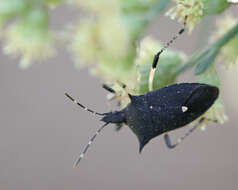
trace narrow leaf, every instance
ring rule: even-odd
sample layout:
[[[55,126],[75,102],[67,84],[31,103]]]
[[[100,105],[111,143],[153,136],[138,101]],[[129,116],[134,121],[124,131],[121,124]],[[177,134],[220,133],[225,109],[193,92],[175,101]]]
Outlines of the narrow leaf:
[[[199,59],[197,65],[196,63],[195,72],[194,70],[195,75],[199,75],[206,71],[209,67],[214,61],[219,51],[219,49],[217,48],[212,48],[214,49],[210,49],[204,56]]]

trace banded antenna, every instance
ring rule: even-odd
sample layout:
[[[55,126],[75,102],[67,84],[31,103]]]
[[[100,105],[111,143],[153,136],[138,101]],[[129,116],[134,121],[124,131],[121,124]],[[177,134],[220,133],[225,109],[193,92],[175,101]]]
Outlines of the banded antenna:
[[[97,135],[101,132],[104,127],[110,123],[105,123],[104,125],[99,128],[89,141],[87,145],[86,145],[84,149],[75,163],[74,166],[77,167],[84,156],[91,145],[95,139]]]
[[[88,143],[83,150],[79,157],[75,163],[74,167],[78,166],[79,163],[86,153],[90,146],[92,144],[96,137],[102,130],[105,126],[109,124],[110,123],[105,123],[104,125],[100,127],[92,137]],[[77,101],[71,96],[67,93],[65,93],[66,97],[67,97],[76,104],[85,110],[96,115],[104,116],[106,114],[104,113],[99,113],[88,108]]]
[[[106,114],[104,113],[99,113],[93,110],[88,108],[74,99],[74,98],[67,93],[65,93],[66,98],[67,97],[73,102],[79,106],[86,111],[87,111],[96,115],[104,116]]]

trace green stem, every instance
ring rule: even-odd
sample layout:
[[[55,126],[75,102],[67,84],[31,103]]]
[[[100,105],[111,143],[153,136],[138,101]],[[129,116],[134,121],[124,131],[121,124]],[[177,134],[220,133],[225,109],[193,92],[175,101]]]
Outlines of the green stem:
[[[165,8],[169,2],[169,0],[161,0],[153,6],[146,15],[146,17],[148,20],[152,20],[151,19]]]
[[[229,40],[231,40],[238,32],[238,24],[236,25],[231,29],[224,35],[213,44],[213,46],[215,46],[219,48],[220,48],[225,45],[225,44],[229,42]]]
[[[227,43],[235,36],[238,34],[238,24],[237,24],[225,34],[215,42],[211,45],[209,46],[205,49],[199,52],[195,52],[188,60],[185,64],[178,68],[175,72],[176,75],[178,75],[186,70],[196,64],[199,59],[205,55],[206,53],[212,49],[218,49],[218,51]]]

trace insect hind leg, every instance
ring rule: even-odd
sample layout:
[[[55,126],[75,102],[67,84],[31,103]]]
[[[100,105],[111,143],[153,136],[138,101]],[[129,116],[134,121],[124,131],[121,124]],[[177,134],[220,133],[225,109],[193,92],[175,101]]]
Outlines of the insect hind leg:
[[[194,131],[198,128],[199,125],[197,123],[196,125],[192,127],[189,131],[185,133],[185,135],[177,139],[176,143],[174,144],[172,144],[170,138],[168,134],[165,134],[164,137],[165,142],[168,148],[172,149],[179,145],[182,141]]]
[[[179,145],[180,143],[194,131],[205,121],[210,121],[216,122],[218,121],[209,119],[203,118],[201,118],[198,122],[198,123],[194,125],[191,129],[188,129],[190,130],[186,132],[182,137],[178,138],[175,144],[172,144],[169,136],[167,133],[164,135],[164,139],[166,144],[168,148],[172,149]]]

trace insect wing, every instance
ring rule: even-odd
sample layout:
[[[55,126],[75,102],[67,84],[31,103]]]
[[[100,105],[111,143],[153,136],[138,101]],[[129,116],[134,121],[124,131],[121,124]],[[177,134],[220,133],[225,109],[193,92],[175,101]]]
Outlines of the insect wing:
[[[156,107],[165,106],[180,106],[184,104],[189,98],[195,90],[196,89],[202,86],[207,86],[206,84],[194,83],[182,83],[178,84],[175,84],[171,85],[149,92],[146,94],[146,98],[150,106]]]
[[[180,84],[174,84],[146,94],[148,104],[151,109],[151,113],[152,121],[154,124],[154,130],[161,134],[165,132],[173,130],[183,126],[191,122],[203,114],[214,102],[218,96],[219,91],[216,87],[204,84],[196,83],[182,83]]]

